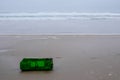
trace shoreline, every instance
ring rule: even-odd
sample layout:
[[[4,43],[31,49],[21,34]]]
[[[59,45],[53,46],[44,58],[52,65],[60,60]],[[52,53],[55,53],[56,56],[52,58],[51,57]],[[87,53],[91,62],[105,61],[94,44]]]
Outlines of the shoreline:
[[[62,33],[64,34],[0,34],[0,36],[120,36],[120,34],[66,34]]]

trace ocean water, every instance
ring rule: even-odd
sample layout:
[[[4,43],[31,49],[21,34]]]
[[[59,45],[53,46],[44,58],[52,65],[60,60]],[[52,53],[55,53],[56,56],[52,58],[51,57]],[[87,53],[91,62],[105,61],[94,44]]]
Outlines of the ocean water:
[[[0,34],[3,35],[13,35],[20,34],[18,35],[24,34],[31,35],[48,34],[76,34],[83,34],[87,35],[96,34],[105,35],[103,34],[112,35],[119,35],[120,33],[120,14],[118,13],[79,13],[75,12],[69,13],[59,13],[55,12],[57,13],[0,13]]]
[[[105,19],[116,18],[120,18],[120,13],[85,13],[71,12],[70,13],[68,12],[64,13],[66,12],[52,12],[44,13],[46,12],[41,12],[39,13],[0,13],[0,19],[34,19],[49,20],[47,19],[54,20],[60,20],[61,18],[61,20],[76,19],[97,19],[95,20],[101,19]]]

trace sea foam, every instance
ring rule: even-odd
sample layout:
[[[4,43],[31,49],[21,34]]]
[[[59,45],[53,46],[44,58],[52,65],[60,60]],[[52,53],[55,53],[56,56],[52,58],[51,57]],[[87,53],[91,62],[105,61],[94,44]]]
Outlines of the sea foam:
[[[59,20],[74,19],[94,19],[96,20],[99,19],[97,20],[101,19],[105,19],[116,18],[120,18],[120,13],[76,13],[78,12],[64,13],[53,12],[49,13],[51,12],[47,13],[41,12],[39,13],[0,13],[0,19],[38,19],[47,20],[45,19],[49,20],[47,19],[52,20]]]

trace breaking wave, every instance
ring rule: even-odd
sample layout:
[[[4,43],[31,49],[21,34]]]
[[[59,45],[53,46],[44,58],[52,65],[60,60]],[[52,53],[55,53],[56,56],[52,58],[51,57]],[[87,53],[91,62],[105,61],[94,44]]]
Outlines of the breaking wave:
[[[45,19],[49,20],[47,19],[54,20],[59,20],[63,19],[61,20],[72,19],[93,19],[97,20],[102,19],[108,19],[113,18],[111,19],[116,18],[120,18],[120,13],[79,13],[75,12],[69,13],[56,13],[58,12],[50,13],[46,13],[42,12],[40,13],[0,13],[0,19],[40,19],[45,20],[43,19],[47,20]]]

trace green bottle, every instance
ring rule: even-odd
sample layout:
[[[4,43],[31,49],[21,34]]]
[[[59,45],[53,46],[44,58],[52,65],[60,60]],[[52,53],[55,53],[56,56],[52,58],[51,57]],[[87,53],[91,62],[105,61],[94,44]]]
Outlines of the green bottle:
[[[20,67],[21,71],[49,71],[53,69],[53,59],[51,58],[24,58],[20,63]]]

